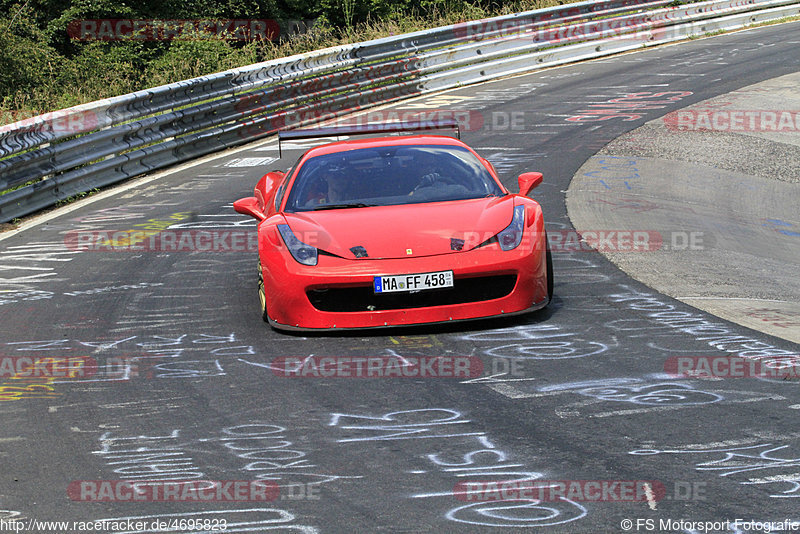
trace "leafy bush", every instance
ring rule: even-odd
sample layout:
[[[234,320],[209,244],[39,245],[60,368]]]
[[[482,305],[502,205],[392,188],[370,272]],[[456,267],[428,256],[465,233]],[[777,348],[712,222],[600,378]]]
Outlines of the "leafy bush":
[[[18,0],[0,0],[0,53],[0,123],[10,121],[24,109],[41,113],[254,63],[341,44],[366,40],[496,15],[560,4],[567,0],[347,0],[164,0],[143,0],[127,3],[114,0]],[[160,41],[79,41],[70,39],[66,29],[71,20],[104,19],[237,19],[316,20],[310,31],[279,42],[242,42],[211,39]]]

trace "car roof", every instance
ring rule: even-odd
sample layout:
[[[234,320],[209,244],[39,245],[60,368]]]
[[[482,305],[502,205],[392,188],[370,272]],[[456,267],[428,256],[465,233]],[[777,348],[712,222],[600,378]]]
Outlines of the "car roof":
[[[468,146],[459,140],[451,137],[436,135],[413,135],[409,136],[393,136],[352,140],[339,141],[322,145],[309,149],[304,156],[307,158],[364,148],[387,147],[391,146],[430,145],[455,146],[469,148]]]

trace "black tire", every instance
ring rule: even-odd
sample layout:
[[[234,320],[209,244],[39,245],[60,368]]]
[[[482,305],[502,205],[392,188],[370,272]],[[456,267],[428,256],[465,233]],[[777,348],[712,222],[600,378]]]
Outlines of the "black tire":
[[[546,248],[546,260],[547,282],[547,286],[548,296],[547,305],[552,301],[554,290],[554,279],[552,259],[551,251],[549,245],[549,241],[545,232]]]
[[[261,307],[261,314],[262,318],[265,322],[269,322],[269,319],[266,302],[266,297],[263,277],[263,273],[262,266],[259,260],[258,269],[258,291],[259,299]]]

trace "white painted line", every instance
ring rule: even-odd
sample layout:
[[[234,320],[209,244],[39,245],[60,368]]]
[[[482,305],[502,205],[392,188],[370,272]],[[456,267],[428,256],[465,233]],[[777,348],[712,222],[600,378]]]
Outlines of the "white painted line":
[[[634,414],[640,414],[654,412],[671,411],[680,409],[693,408],[697,407],[699,405],[677,405],[673,406],[653,406],[646,408],[602,412],[595,414],[589,414],[588,418],[603,418],[623,415],[624,416]]]
[[[657,509],[656,503],[652,489],[650,485],[646,481],[643,486],[644,486],[645,493],[647,500],[649,508],[654,511]]]
[[[503,373],[499,373],[492,375],[483,377],[479,377],[472,379],[459,382],[462,384],[468,384],[473,383],[477,381],[487,381],[499,376],[504,376],[508,374],[507,372]]]
[[[739,298],[735,297],[704,297],[684,296],[674,297],[679,300],[687,299],[694,300],[736,300],[755,301],[770,302],[785,303],[789,302],[784,300],[770,299],[748,298],[743,297]]]
[[[247,157],[243,158],[235,158],[223,164],[224,167],[254,167],[268,165],[279,160],[275,157]]]
[[[496,383],[499,381],[496,381],[487,385],[488,387],[505,396],[512,399],[544,397],[557,395],[567,392],[565,391],[557,391],[542,393],[537,393],[527,392],[519,389],[510,384],[506,384],[507,381],[501,381],[504,383]],[[530,379],[516,379],[519,380],[535,380],[532,378]]]
[[[769,476],[749,479],[748,484],[756,484],[774,482],[796,482],[800,481],[800,472],[790,474]]]

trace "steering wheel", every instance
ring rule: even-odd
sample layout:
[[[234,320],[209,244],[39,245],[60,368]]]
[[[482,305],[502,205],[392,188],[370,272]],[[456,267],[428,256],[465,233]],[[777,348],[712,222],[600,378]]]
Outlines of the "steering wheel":
[[[433,187],[437,184],[451,185],[455,185],[455,181],[451,178],[442,176],[436,172],[435,172],[424,175],[418,184],[409,194],[409,196],[424,188]]]

